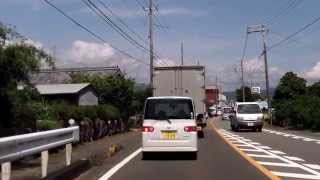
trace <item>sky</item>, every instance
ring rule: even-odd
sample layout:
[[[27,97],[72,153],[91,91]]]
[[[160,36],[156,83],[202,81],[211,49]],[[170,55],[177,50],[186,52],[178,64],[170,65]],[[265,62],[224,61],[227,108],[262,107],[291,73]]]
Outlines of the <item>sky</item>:
[[[173,65],[180,64],[180,43],[184,42],[184,61],[186,65],[194,65],[198,62],[206,67],[206,73],[207,84],[215,84],[217,76],[219,86],[225,91],[231,91],[240,86],[240,75],[239,67],[245,39],[247,25],[266,24],[268,31],[266,41],[268,47],[270,47],[292,33],[293,33],[320,16],[319,11],[320,1],[316,0],[199,0],[155,0],[155,21],[154,30],[155,48],[158,56],[155,64],[159,66],[164,64]],[[102,42],[72,23],[47,4],[42,0],[0,0],[0,21],[5,24],[13,26],[33,44],[46,50],[55,57],[57,67],[85,67],[117,65],[131,77],[140,82],[148,82],[149,72],[148,66],[149,56],[144,50],[138,49],[122,37],[88,8],[81,0],[49,0],[55,5],[89,29],[103,38],[106,42]],[[292,71],[305,78],[311,83],[317,81],[320,77],[320,21],[304,31],[267,53],[271,86],[275,87],[281,77],[285,72]],[[146,48],[148,48],[147,40],[148,36],[147,0],[91,0],[102,10],[119,26]],[[264,66],[263,59],[258,57],[262,51],[261,33],[255,33],[248,36],[247,50],[245,56],[245,80],[248,85],[264,87]],[[125,26],[113,15],[109,13],[99,1],[104,3],[127,25]],[[128,57],[120,53],[117,49],[121,49],[136,58]],[[131,33],[132,29],[136,34]]]

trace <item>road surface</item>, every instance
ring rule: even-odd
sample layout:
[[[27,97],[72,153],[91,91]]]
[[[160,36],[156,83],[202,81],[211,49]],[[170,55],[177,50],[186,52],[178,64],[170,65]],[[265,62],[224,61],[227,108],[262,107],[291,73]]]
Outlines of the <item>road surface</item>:
[[[124,159],[129,161],[124,164],[120,161],[114,164],[113,168],[107,169],[105,171],[104,178],[100,179],[123,180],[146,179],[161,180],[165,179],[167,180],[182,179],[186,180],[197,179],[210,180],[214,179],[218,180],[239,179],[269,179],[264,174],[253,166],[235,151],[219,136],[208,126],[205,131],[206,138],[199,140],[199,151],[197,160],[189,160],[187,155],[183,155],[174,153],[156,154],[149,160],[142,160],[142,156],[140,150],[135,150],[128,154]],[[127,159],[133,153],[135,153],[133,158],[129,160]],[[119,163],[124,166],[118,168]]]

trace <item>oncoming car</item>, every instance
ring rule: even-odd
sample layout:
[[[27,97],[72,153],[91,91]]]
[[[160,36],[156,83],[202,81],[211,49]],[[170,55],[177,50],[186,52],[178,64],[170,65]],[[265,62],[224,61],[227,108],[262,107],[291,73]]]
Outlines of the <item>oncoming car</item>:
[[[187,97],[167,96],[169,97],[151,97],[146,100],[143,124],[142,137],[142,148],[143,158],[147,157],[147,155],[153,152],[190,152],[191,158],[196,160],[197,156],[198,146],[197,127],[195,117],[194,106],[193,102],[191,98]]]
[[[235,111],[231,117],[232,117],[230,122],[231,128],[231,129],[235,131],[239,131],[241,128],[250,129],[260,132],[262,131],[263,123],[263,115],[261,110],[258,104],[254,102],[237,102],[235,107]]]

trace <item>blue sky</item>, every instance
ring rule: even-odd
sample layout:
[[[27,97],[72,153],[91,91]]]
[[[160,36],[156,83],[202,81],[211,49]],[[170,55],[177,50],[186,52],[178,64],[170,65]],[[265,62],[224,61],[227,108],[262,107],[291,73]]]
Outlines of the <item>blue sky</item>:
[[[180,42],[184,42],[186,64],[194,64],[198,61],[207,67],[208,83],[213,83],[217,74],[219,77],[221,86],[227,91],[239,86],[239,74],[234,70],[239,64],[245,37],[246,25],[264,23],[270,18],[276,15],[295,0],[211,0],[156,0],[158,11],[156,15],[156,22],[169,28],[155,28],[155,46],[161,57],[162,61],[169,63],[179,63],[180,49]],[[0,0],[0,22],[15,25],[18,32],[22,34],[50,52],[56,47],[57,64],[61,66],[74,65],[72,66],[109,65],[118,64],[133,77],[140,81],[147,81],[148,67],[126,57],[122,56],[109,46],[104,46],[97,40],[67,20],[41,0]],[[320,43],[320,23],[313,26],[286,43],[269,52],[268,56],[272,85],[274,86],[285,71],[294,71],[312,81],[320,79],[320,61],[319,57]],[[50,0],[57,6],[101,36],[109,43],[147,62],[148,56],[131,45],[123,39],[88,9],[81,0]],[[274,24],[268,26],[267,44],[270,46],[283,38],[299,29],[320,15],[319,10],[320,1],[314,0],[297,0],[297,6],[275,20]],[[147,14],[137,2],[147,5],[147,0],[102,0],[133,29],[143,37],[147,39]],[[247,71],[246,78],[248,82],[252,81],[263,87],[263,67],[262,60],[256,59],[262,50],[261,34],[251,34],[248,40],[248,50],[245,58]]]

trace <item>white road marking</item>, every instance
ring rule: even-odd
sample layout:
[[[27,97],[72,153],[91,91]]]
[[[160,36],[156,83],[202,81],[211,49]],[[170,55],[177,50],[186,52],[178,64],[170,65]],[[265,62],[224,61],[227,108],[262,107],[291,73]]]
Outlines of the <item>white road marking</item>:
[[[236,144],[236,146],[241,147],[250,147],[250,145],[242,144]]]
[[[247,154],[248,156],[253,157],[266,158],[276,158],[274,156],[268,155],[254,154]]]
[[[276,175],[280,176],[289,177],[295,177],[295,175],[298,177],[305,177],[308,179],[320,179],[320,172],[317,171],[307,166],[297,163],[294,161],[292,161],[281,156],[279,155],[287,154],[281,151],[269,150],[262,149],[257,146],[256,146],[249,142],[244,141],[239,138],[239,140],[241,143],[250,145],[251,148],[255,148],[253,149],[241,149],[240,147],[240,150],[245,150],[253,152],[256,150],[256,152],[261,152],[266,154],[264,155],[268,155],[273,157],[283,162],[284,163],[276,163],[276,164],[273,162],[264,162],[264,164],[268,164],[271,165],[270,163],[272,163],[272,165],[285,166],[289,166],[291,167],[298,168],[307,172],[311,174],[298,174],[294,173],[278,172],[275,171]],[[224,134],[221,130],[220,132],[223,134]],[[257,154],[253,155],[254,156]]]
[[[308,167],[316,170],[320,170],[320,165],[316,164],[302,164]]]
[[[283,151],[274,150],[270,150],[271,153],[283,155],[287,153],[281,152]]]
[[[128,156],[119,163],[112,168],[106,173],[101,177],[97,180],[107,180],[113,175],[126,164],[135,157],[142,151],[142,148],[140,148],[138,149],[134,152]]]
[[[271,162],[257,161],[259,164],[269,166],[273,166],[288,167],[296,167],[296,165],[289,163],[277,163]]]
[[[319,180],[320,178],[320,176],[318,175],[303,174],[293,173],[280,172],[272,171],[272,173],[278,176],[287,177],[297,178],[306,179],[314,179]]]
[[[250,152],[261,152],[261,150],[255,149],[248,149],[240,148],[240,150]]]
[[[268,149],[273,149],[271,147],[267,146],[257,146],[260,148],[270,150]]]
[[[284,156],[284,158],[294,161],[305,161],[303,159],[296,157],[288,156]]]
[[[256,145],[260,145],[260,143],[255,142],[251,142],[248,144]]]
[[[294,139],[300,139],[304,137],[297,136],[293,136]]]
[[[279,135],[285,136],[286,137],[290,137],[294,139],[300,139],[307,142],[317,142],[315,143],[320,144],[320,139],[315,139],[308,137],[299,136],[294,134],[290,134],[278,131],[274,131],[266,129],[263,129],[264,132],[267,132],[273,134],[273,133]]]

